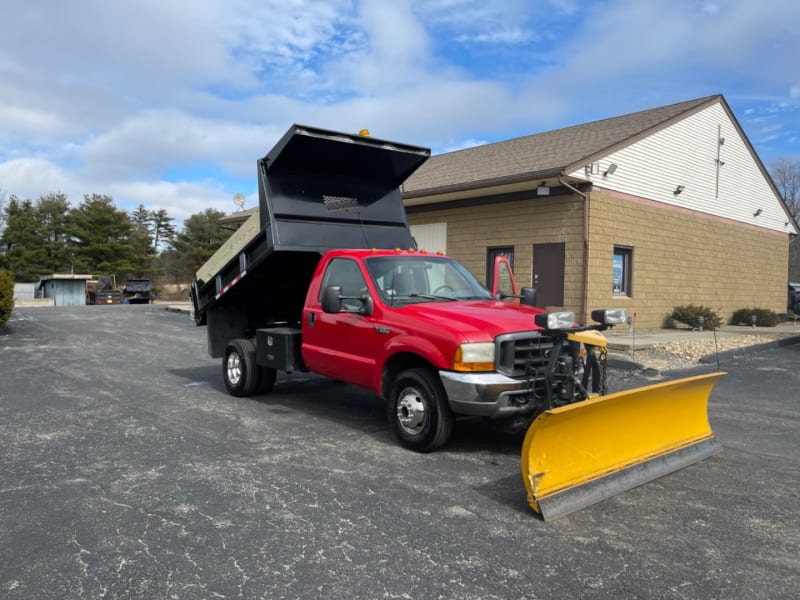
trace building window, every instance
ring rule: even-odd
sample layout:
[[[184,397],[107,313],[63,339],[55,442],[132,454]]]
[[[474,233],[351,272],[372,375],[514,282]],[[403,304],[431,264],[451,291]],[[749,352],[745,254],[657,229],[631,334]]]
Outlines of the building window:
[[[629,247],[615,246],[613,257],[612,291],[612,295],[632,297],[632,257],[633,249]]]

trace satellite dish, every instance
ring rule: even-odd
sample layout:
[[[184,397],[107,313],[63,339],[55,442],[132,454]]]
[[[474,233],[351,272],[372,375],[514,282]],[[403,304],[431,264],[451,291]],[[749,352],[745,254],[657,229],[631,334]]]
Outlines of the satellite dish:
[[[245,196],[240,193],[236,193],[233,198],[234,203],[241,209],[245,203]]]

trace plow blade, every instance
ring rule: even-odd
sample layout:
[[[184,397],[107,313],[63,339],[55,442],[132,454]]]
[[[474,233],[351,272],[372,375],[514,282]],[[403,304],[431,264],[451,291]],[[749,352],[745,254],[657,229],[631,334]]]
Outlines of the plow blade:
[[[580,509],[687,466],[718,452],[721,448],[710,427],[707,415],[708,398],[714,385],[725,373],[717,372],[657,384],[620,392],[545,411],[534,420],[525,437],[522,453],[522,471],[530,505],[545,520],[551,520]]]

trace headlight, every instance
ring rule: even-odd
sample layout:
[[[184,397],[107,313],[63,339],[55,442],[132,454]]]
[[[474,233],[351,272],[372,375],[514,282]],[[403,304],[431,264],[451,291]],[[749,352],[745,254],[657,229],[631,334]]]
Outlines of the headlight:
[[[469,343],[461,344],[456,350],[453,362],[453,369],[457,371],[494,371],[495,345],[493,342],[482,342],[480,343]]]
[[[575,317],[574,312],[568,311],[558,312],[542,313],[535,315],[534,319],[537,326],[550,330],[555,330],[572,329],[575,325]]]
[[[627,320],[627,311],[621,307],[616,309],[601,309],[592,311],[591,316],[594,321],[602,324],[611,325],[624,324]]]

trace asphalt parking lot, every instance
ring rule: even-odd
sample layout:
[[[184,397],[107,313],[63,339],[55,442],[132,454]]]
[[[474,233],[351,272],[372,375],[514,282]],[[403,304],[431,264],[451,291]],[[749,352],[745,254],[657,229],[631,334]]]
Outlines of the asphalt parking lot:
[[[800,582],[800,343],[728,359],[722,367],[729,372],[711,394],[710,421],[725,450],[710,459],[551,523],[543,523],[528,509],[519,469],[520,438],[504,436],[472,423],[458,423],[454,441],[441,452],[423,455],[400,449],[390,434],[381,400],[369,392],[308,375],[280,377],[272,395],[237,399],[225,393],[219,362],[206,356],[205,329],[195,327],[188,317],[156,305],[17,309],[0,333],[0,598],[124,598],[795,598]],[[618,386],[637,385],[637,374],[619,373]]]

